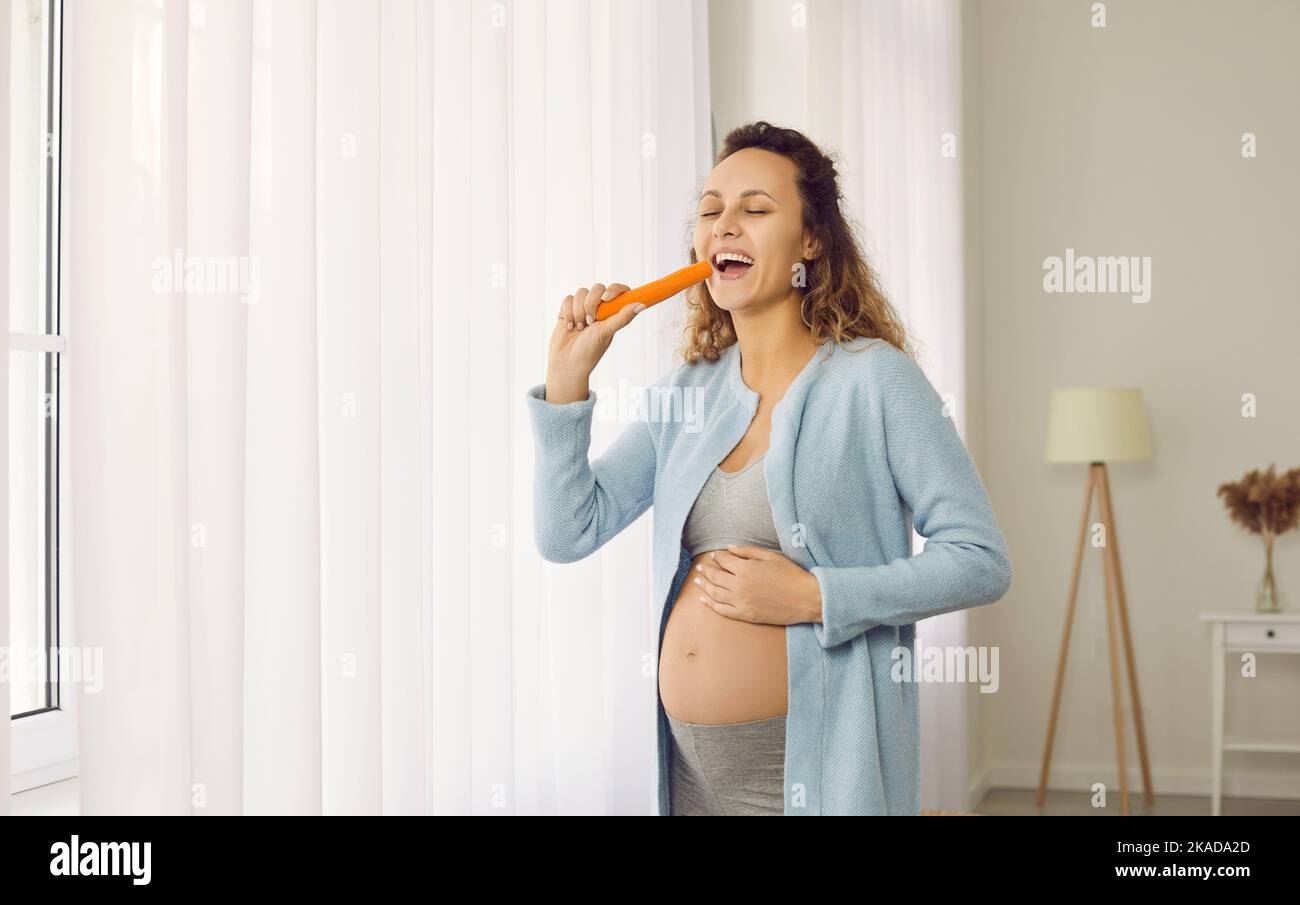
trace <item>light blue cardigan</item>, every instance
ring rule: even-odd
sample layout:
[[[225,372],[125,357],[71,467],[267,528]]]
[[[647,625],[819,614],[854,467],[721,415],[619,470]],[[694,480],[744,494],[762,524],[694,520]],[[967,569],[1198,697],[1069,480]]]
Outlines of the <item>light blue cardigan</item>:
[[[899,644],[914,653],[915,623],[926,617],[996,601],[1006,593],[1013,573],[1005,542],[972,459],[925,374],[909,356],[882,340],[860,338],[834,348],[830,339],[819,348],[774,408],[764,472],[784,555],[816,576],[822,594],[823,622],[787,626],[788,708],[785,762],[785,815],[919,814],[919,687],[890,676]],[[585,559],[653,505],[653,592],[661,646],[667,615],[691,563],[680,540],[686,516],[710,474],[748,432],[760,398],[741,378],[739,345],[733,344],[714,362],[679,364],[638,396],[643,408],[605,453],[589,464],[590,427],[597,394],[564,405],[545,402],[545,383],[525,393],[535,438],[535,540],[544,559],[564,563]],[[671,735],[660,699],[657,756],[659,815],[668,815]],[[916,532],[927,539],[923,552],[912,556],[913,518]]]

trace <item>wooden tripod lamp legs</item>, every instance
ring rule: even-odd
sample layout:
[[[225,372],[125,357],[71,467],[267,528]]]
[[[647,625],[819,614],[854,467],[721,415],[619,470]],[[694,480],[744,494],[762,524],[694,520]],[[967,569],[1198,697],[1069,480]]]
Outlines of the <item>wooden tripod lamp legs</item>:
[[[1136,728],[1136,734],[1143,777],[1145,806],[1151,807],[1154,801],[1132,642],[1130,633],[1116,530],[1105,463],[1095,462],[1090,465],[1085,490],[1083,510],[1067,606],[1064,631],[1059,654],[1046,742],[1037,795],[1037,804],[1040,808],[1044,803],[1073,619],[1094,490],[1099,498],[1104,542],[1103,549],[1108,645],[1109,650],[1115,735],[1121,799],[1121,814],[1129,815],[1127,776],[1123,731],[1121,679],[1115,627],[1117,614],[1122,636]]]
[[[1069,592],[1064,629],[1058,660],[1044,756],[1040,776],[1036,804],[1040,807],[1044,805],[1047,779],[1051,759],[1065,669],[1067,660],[1076,600],[1093,494],[1096,485],[1094,469],[1090,466],[1086,482],[1084,501],[1076,551]]]

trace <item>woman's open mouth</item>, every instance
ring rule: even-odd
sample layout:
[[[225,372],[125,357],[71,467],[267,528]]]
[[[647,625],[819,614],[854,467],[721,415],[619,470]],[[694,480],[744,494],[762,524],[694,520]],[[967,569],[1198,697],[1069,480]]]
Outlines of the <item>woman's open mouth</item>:
[[[712,262],[721,280],[735,280],[740,279],[751,270],[754,264],[753,258],[739,251],[727,249],[722,249],[714,254]]]

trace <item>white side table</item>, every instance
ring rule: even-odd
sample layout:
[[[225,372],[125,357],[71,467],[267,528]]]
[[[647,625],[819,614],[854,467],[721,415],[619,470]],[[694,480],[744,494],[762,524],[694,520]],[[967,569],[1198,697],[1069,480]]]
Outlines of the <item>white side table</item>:
[[[1300,743],[1259,743],[1235,739],[1229,743],[1224,738],[1225,710],[1225,654],[1246,652],[1300,654],[1300,613],[1261,614],[1250,612],[1231,613],[1201,613],[1200,620],[1211,624],[1211,700],[1212,736],[1212,782],[1211,815],[1221,815],[1222,772],[1223,753],[1229,751],[1300,753]]]

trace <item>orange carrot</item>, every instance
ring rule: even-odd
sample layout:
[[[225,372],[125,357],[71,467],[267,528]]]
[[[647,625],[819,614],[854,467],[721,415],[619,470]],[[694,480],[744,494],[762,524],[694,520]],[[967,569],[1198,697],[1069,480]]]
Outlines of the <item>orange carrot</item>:
[[[598,306],[596,320],[607,319],[629,304],[643,303],[648,307],[671,297],[683,290],[709,277],[713,271],[712,265],[706,260],[680,269],[666,276],[622,293],[609,301],[601,302]]]

